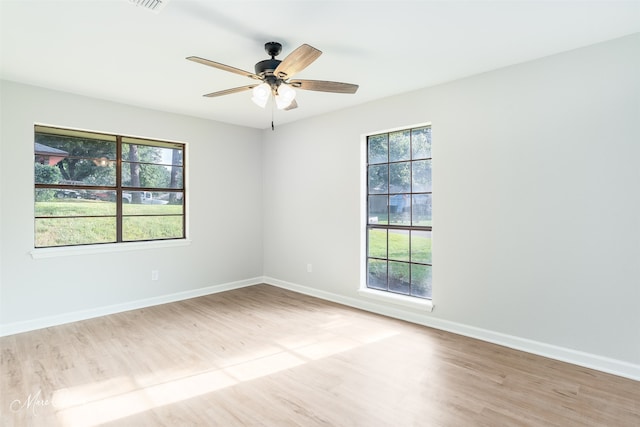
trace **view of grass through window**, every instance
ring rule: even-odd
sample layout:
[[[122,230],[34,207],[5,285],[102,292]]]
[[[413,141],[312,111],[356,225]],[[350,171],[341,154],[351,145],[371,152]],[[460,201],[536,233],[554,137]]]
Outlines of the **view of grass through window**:
[[[416,128],[374,135],[367,137],[367,287],[431,300],[432,292],[432,216],[431,127],[425,126]]]
[[[184,144],[35,125],[34,149],[35,159],[35,247],[70,246],[77,245],[185,238],[184,175]]]

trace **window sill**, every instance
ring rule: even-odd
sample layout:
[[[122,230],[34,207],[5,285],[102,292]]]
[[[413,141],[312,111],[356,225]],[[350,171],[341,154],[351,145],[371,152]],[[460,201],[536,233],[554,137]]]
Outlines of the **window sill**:
[[[424,311],[430,312],[433,310],[434,306],[431,300],[427,300],[393,293],[366,288],[362,288],[357,291],[362,296],[384,302],[403,306]]]
[[[142,242],[136,242],[109,244],[92,245],[65,247],[37,248],[31,251],[30,254],[33,259],[37,259],[70,256],[120,252],[151,249],[177,247],[190,245],[191,240],[187,239],[178,239],[176,240],[148,241]]]

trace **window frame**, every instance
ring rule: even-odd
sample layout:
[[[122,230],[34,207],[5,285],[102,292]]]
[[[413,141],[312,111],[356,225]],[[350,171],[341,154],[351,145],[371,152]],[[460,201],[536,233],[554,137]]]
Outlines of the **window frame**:
[[[60,183],[38,183],[34,174],[34,236],[33,241],[34,249],[31,253],[33,258],[41,258],[69,254],[118,251],[124,248],[131,249],[150,247],[181,246],[189,243],[187,236],[187,144],[181,142],[95,131],[40,124],[34,124],[34,163],[45,164],[46,157],[36,151],[36,134],[42,133],[90,139],[95,137],[97,141],[113,142],[115,146],[115,158],[100,158],[86,157],[86,160],[114,162],[115,183],[111,185],[92,185],[88,183],[69,181]],[[38,189],[62,189],[75,192],[100,191],[115,192],[115,215],[95,215],[99,218],[111,218],[115,220],[115,239],[111,241],[100,241],[42,246],[37,246],[38,233],[36,224],[39,219],[64,218],[92,218],[94,215],[38,215],[36,208],[36,195]],[[177,187],[156,187],[124,185],[122,181],[123,164],[130,162],[122,157],[122,149],[125,144],[166,149],[181,149],[180,162],[175,164],[161,161],[156,162],[139,160],[140,164],[180,168],[178,180],[181,185]],[[162,237],[125,240],[123,233],[123,224],[126,218],[135,217],[180,217],[181,235],[176,237]],[[181,213],[125,213],[123,206],[125,204],[123,194],[131,194],[138,192],[167,193],[181,194]]]
[[[416,130],[428,128],[431,137],[431,123],[423,123],[414,125],[369,133],[362,136],[362,195],[362,240],[363,256],[361,257],[362,277],[359,294],[369,298],[429,311],[433,310],[433,294],[422,296],[412,294],[411,287],[407,293],[397,292],[389,289],[389,262],[401,262],[408,265],[409,274],[411,275],[412,264],[427,265],[431,271],[433,267],[433,260],[432,256],[427,262],[414,262],[411,256],[411,238],[407,236],[409,247],[409,258],[405,261],[399,261],[389,257],[388,245],[389,231],[404,231],[410,236],[412,232],[428,232],[431,243],[433,236],[433,228],[432,215],[430,225],[414,225],[413,221],[414,209],[413,203],[416,195],[428,194],[432,201],[433,190],[432,186],[428,191],[414,191],[414,183],[412,177],[412,169],[416,161],[428,160],[431,168],[433,164],[433,152],[431,151],[428,157],[414,157],[412,147],[413,143],[411,135],[409,141],[409,159],[395,160],[390,157],[391,144],[389,144],[389,136],[394,133],[408,131],[410,135]],[[371,166],[387,165],[387,173],[391,164],[398,163],[404,161],[409,163],[409,180],[410,186],[408,191],[394,191],[389,187],[382,193],[370,192],[370,179],[369,170]],[[408,213],[408,224],[393,224],[391,217],[392,210],[390,199],[395,194],[407,194],[412,203]],[[386,273],[386,290],[379,287],[369,287],[369,259],[385,260],[387,268]],[[369,162],[369,138],[387,134],[387,156],[385,162]],[[387,197],[386,205],[387,219],[387,224],[373,223],[370,219],[370,196],[379,194]],[[385,230],[387,235],[386,256],[383,258],[379,256],[370,256],[370,230]],[[387,175],[387,186],[391,183],[391,177]]]

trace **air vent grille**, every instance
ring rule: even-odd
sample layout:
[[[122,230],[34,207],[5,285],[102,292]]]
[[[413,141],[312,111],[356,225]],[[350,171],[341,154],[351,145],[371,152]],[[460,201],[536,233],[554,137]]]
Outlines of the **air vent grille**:
[[[129,2],[136,5],[152,11],[158,13],[165,7],[169,0],[129,0]]]

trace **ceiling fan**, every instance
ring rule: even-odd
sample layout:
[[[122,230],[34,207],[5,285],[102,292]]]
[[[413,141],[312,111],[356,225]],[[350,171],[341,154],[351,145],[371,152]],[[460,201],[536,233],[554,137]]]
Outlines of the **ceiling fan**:
[[[293,75],[301,71],[317,59],[323,52],[307,44],[301,45],[282,60],[274,59],[281,53],[282,45],[277,42],[266,42],[265,50],[271,59],[262,60],[255,64],[255,73],[250,72],[230,66],[195,56],[190,56],[185,59],[251,78],[258,81],[252,84],[206,94],[205,97],[214,97],[252,90],[253,94],[252,100],[258,105],[264,108],[272,94],[278,109],[290,110],[298,107],[295,97],[296,93],[293,88],[315,91],[352,94],[357,91],[359,85],[331,81],[311,80],[289,80]]]

